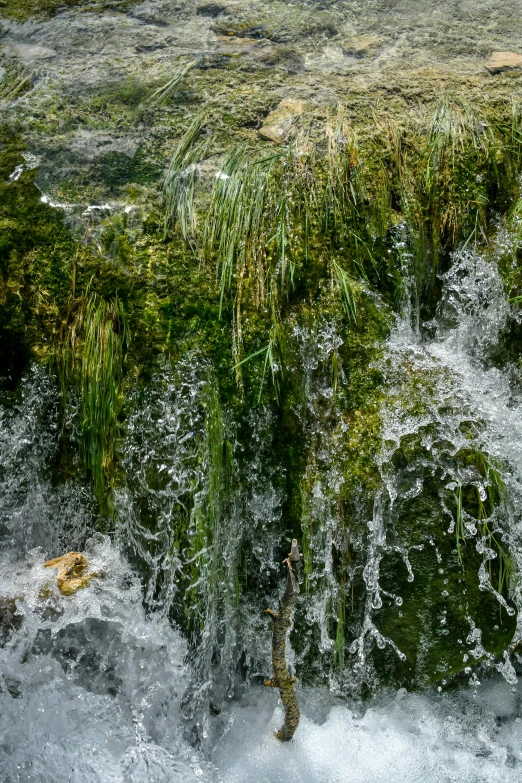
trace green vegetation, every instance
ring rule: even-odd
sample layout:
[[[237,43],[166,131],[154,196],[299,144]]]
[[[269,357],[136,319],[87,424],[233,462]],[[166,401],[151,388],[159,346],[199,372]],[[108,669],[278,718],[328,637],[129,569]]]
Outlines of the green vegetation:
[[[205,401],[207,417],[204,452],[207,485],[203,505],[196,503],[191,513],[187,533],[187,548],[184,553],[188,567],[186,573],[188,580],[185,596],[187,621],[192,629],[201,632],[210,621],[216,604],[220,604],[223,612],[223,602],[234,600],[232,586],[236,580],[234,562],[225,562],[222,555],[226,545],[224,507],[227,500],[232,466],[230,445],[225,439],[223,415],[215,387],[209,383]]]
[[[49,18],[60,12],[73,8],[92,12],[101,11],[109,9],[123,11],[136,2],[136,0],[3,0],[0,6],[0,18],[4,16],[22,22],[32,17],[41,18]]]
[[[181,66],[175,71],[173,75],[166,83],[162,85],[153,92],[148,99],[148,103],[152,105],[161,105],[176,92],[182,83],[186,75],[199,63],[196,59]]]
[[[496,587],[498,593],[507,597],[511,582],[515,577],[515,571],[508,550],[502,539],[502,534],[492,520],[496,509],[504,499],[505,489],[500,470],[493,460],[480,452],[471,449],[463,455],[466,465],[473,466],[483,483],[479,486],[475,485],[459,486],[457,493],[455,520],[455,530],[456,548],[461,566],[466,555],[466,543],[469,538],[473,538],[467,530],[464,519],[470,520],[472,530],[476,527],[476,536],[479,536],[483,544],[483,561],[487,568],[490,584]]]
[[[75,254],[75,244],[59,213],[41,202],[39,192],[34,184],[36,171],[21,170],[25,165],[19,140],[5,129],[0,129],[0,265],[0,373],[4,378],[10,376],[16,381],[32,353],[40,358],[49,357],[57,322],[66,305],[70,283],[70,260]],[[10,178],[17,169],[19,176],[10,182]]]
[[[88,294],[83,300],[75,301],[69,309],[70,322],[65,325],[66,341],[62,345],[63,352],[60,364],[62,387],[65,391],[71,382],[76,380],[81,396],[81,419],[78,436],[81,460],[93,485],[94,491],[103,515],[107,514],[110,504],[110,488],[115,472],[115,457],[119,436],[119,417],[123,400],[122,387],[124,354],[128,344],[129,336],[126,318],[122,303],[117,296],[109,301],[104,301],[94,294]]]
[[[33,81],[33,77],[26,67],[17,62],[12,62],[6,59],[0,58],[0,107],[3,105],[15,100],[23,95],[32,88]]]
[[[178,228],[183,238],[187,243],[193,235],[196,228],[196,212],[194,202],[194,191],[197,173],[196,163],[204,159],[208,149],[208,140],[198,141],[204,122],[204,115],[198,115],[182,139],[174,154],[164,179],[165,205],[165,233],[171,228]]]
[[[7,128],[2,135],[0,193],[0,327],[2,372],[18,376],[34,357],[58,369],[64,407],[79,399],[79,415],[63,444],[75,454],[97,497],[102,527],[111,513],[111,491],[124,478],[119,451],[126,413],[126,390],[146,386],[160,358],[176,361],[190,347],[210,368],[206,399],[206,435],[198,453],[206,478],[205,491],[176,516],[172,545],[183,559],[177,620],[198,635],[217,611],[228,613],[251,589],[271,590],[271,575],[260,574],[247,531],[231,531],[227,514],[233,470],[240,485],[249,444],[249,414],[267,412],[275,488],[282,499],[283,533],[302,539],[308,595],[333,581],[327,619],[332,646],[331,663],[340,673],[347,664],[346,642],[353,639],[363,604],[362,559],[374,497],[383,480],[377,460],[382,444],[382,404],[391,393],[383,369],[383,345],[396,313],[409,297],[417,319],[434,312],[441,278],[455,249],[482,245],[495,227],[496,213],[506,214],[517,195],[522,135],[519,109],[505,108],[509,121],[489,122],[461,101],[443,100],[431,116],[392,124],[376,117],[374,130],[359,141],[343,110],[332,110],[321,128],[299,133],[286,147],[250,143],[223,145],[225,117],[215,134],[213,110],[186,118],[169,101],[194,63],[188,63],[162,84],[124,83],[93,97],[85,111],[111,122],[120,110],[129,125],[146,109],[174,117],[179,136],[159,190],[160,148],[99,155],[88,174],[113,194],[129,196],[133,208],[91,221],[73,238],[59,212],[42,203],[31,170],[10,182],[10,174],[24,162],[21,145]],[[382,570],[382,584],[390,597],[403,585],[404,619],[391,598],[379,616],[379,631],[397,641],[417,670],[413,673],[385,651],[377,651],[390,682],[423,682],[462,669],[462,645],[452,647],[423,611],[431,591],[454,591],[447,627],[461,631],[466,616],[483,615],[489,629],[499,622],[496,598],[477,589],[477,570],[483,563],[496,590],[507,599],[514,574],[507,545],[492,519],[502,497],[492,464],[474,450],[471,436],[469,453],[444,455],[455,471],[473,464],[488,488],[485,501],[474,486],[462,481],[450,497],[440,495],[443,476],[430,468],[420,439],[404,440],[394,457],[396,469],[414,466],[425,481],[424,490],[393,513],[403,539]],[[434,396],[435,381],[404,366],[403,411],[419,418]],[[495,651],[513,631],[512,618],[502,611],[498,637],[491,631],[488,642]],[[438,541],[452,574],[442,576],[428,542]],[[429,660],[421,660],[421,634],[440,641]],[[403,551],[409,551],[417,582],[406,585]],[[505,263],[513,299],[519,296],[517,270]],[[317,640],[302,632],[301,661],[306,659]],[[226,562],[219,558],[231,535],[238,547]],[[465,514],[477,520],[475,542],[469,534]],[[476,551],[478,537],[497,555]],[[520,223],[520,204],[505,219]],[[448,535],[448,508],[454,515],[454,527]],[[79,181],[71,184],[71,195],[82,191]],[[310,679],[322,674],[310,664]],[[470,597],[459,601],[460,588]]]

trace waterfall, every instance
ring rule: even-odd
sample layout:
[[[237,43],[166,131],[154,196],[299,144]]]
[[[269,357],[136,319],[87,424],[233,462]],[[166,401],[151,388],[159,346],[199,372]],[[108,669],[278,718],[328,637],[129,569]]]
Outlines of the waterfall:
[[[95,501],[81,479],[53,480],[61,424],[53,375],[35,365],[16,392],[4,394],[0,414],[0,472],[2,529],[0,687],[0,768],[5,780],[107,781],[280,780],[292,770],[295,781],[385,781],[390,769],[400,769],[401,779],[515,781],[520,763],[520,728],[515,719],[521,696],[509,643],[497,651],[495,633],[518,640],[520,529],[522,443],[516,367],[497,363],[498,347],[511,315],[493,253],[455,253],[435,316],[421,334],[411,327],[411,312],[398,319],[378,360],[386,388],[379,415],[381,444],[375,469],[379,480],[371,507],[362,496],[352,504],[350,525],[343,524],[343,448],[350,431],[337,398],[347,377],[341,360],[332,375],[332,361],[345,339],[335,318],[293,328],[295,367],[302,367],[298,415],[304,423],[300,521],[308,562],[296,615],[290,662],[306,679],[299,693],[304,719],[290,753],[274,745],[270,729],[281,721],[281,710],[259,684],[269,671],[269,626],[262,611],[275,602],[283,573],[278,562],[284,549],[285,522],[282,515],[285,480],[273,455],[275,422],[267,407],[239,422],[217,399],[211,366],[195,353],[163,366],[131,397],[122,450],[126,481],[116,492],[113,536],[91,535]],[[383,670],[408,685],[429,685],[429,672],[452,669],[440,650],[456,648],[470,683],[468,691],[446,692],[444,679],[435,691],[375,695],[366,706],[355,699],[363,686],[379,690]],[[106,575],[72,597],[60,597],[44,560],[77,547]],[[419,647],[401,627],[401,619],[416,600],[422,611],[423,633]],[[510,557],[511,593],[499,586],[498,559]],[[418,510],[444,532],[408,528]],[[496,613],[495,628],[481,626],[480,605]],[[339,554],[348,542],[353,559],[340,569]],[[464,594],[471,570],[479,597]],[[350,747],[349,769],[335,749]],[[472,498],[486,509],[479,517],[473,515]],[[431,592],[431,611],[424,605],[426,584]],[[307,677],[317,677],[322,687],[305,685]],[[178,628],[189,628],[188,642]]]

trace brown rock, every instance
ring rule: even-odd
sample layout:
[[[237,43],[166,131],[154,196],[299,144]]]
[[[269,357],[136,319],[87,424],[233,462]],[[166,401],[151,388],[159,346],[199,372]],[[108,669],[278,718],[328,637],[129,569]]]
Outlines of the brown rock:
[[[99,572],[86,573],[88,569],[88,562],[85,556],[76,552],[70,552],[62,556],[46,562],[44,565],[47,568],[58,568],[57,586],[63,595],[71,595],[88,586],[89,582],[94,578],[104,576]]]
[[[258,131],[259,136],[263,139],[279,144],[285,143],[292,134],[293,128],[297,119],[304,112],[304,105],[302,101],[291,99],[284,99],[276,108],[276,109],[267,116],[263,125]]]
[[[267,126],[262,126],[258,131],[260,138],[266,141],[271,141],[277,144],[282,144],[285,140],[283,133],[278,128]]]
[[[499,73],[503,71],[515,69],[522,67],[522,55],[511,52],[494,52],[491,56],[490,60],[485,64],[485,68],[492,73]]]

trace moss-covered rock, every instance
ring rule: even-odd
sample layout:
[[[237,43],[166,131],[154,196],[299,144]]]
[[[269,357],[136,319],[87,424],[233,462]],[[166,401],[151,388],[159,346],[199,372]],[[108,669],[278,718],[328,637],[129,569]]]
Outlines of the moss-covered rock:
[[[59,213],[41,201],[40,193],[33,183],[37,172],[24,170],[25,162],[20,152],[20,144],[4,130],[0,158],[0,295],[2,305],[0,314],[1,356],[2,376],[18,375],[25,367],[30,355],[49,358],[60,314],[70,292],[71,270],[75,249],[75,244]]]

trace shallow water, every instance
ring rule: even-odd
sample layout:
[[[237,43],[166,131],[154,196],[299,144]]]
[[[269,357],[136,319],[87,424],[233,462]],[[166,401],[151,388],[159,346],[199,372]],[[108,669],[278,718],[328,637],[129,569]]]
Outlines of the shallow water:
[[[300,105],[305,127],[311,116],[340,101],[355,126],[378,107],[398,109],[449,93],[462,94],[479,103],[490,89],[503,91],[508,99],[520,89],[515,73],[511,84],[500,87],[483,66],[493,51],[517,51],[521,30],[521,0],[508,0],[500,7],[492,0],[443,3],[371,0],[363,2],[269,2],[265,0],[223,0],[213,3],[180,0],[175,4],[161,0],[150,0],[130,6],[123,14],[116,4],[102,12],[65,10],[50,19],[33,19],[23,22],[3,18],[0,55],[21,65],[34,77],[34,88],[9,107],[20,119],[39,169],[38,180],[47,202],[65,210],[73,224],[85,225],[93,210],[103,206],[107,212],[122,212],[131,205],[101,185],[91,166],[101,167],[108,153],[131,159],[142,145],[153,147],[156,164],[172,153],[172,133],[151,116],[125,119],[97,111],[92,103],[133,80],[155,83],[171,79],[173,67],[198,57],[210,80],[199,77],[191,86],[189,110],[195,99],[217,114],[240,114],[250,105],[253,111],[232,134],[236,142],[258,141],[257,129],[278,101],[290,99]],[[81,187],[70,197],[70,186],[80,173],[87,178],[99,201],[89,201]],[[171,118],[177,126],[180,117],[175,106]]]

